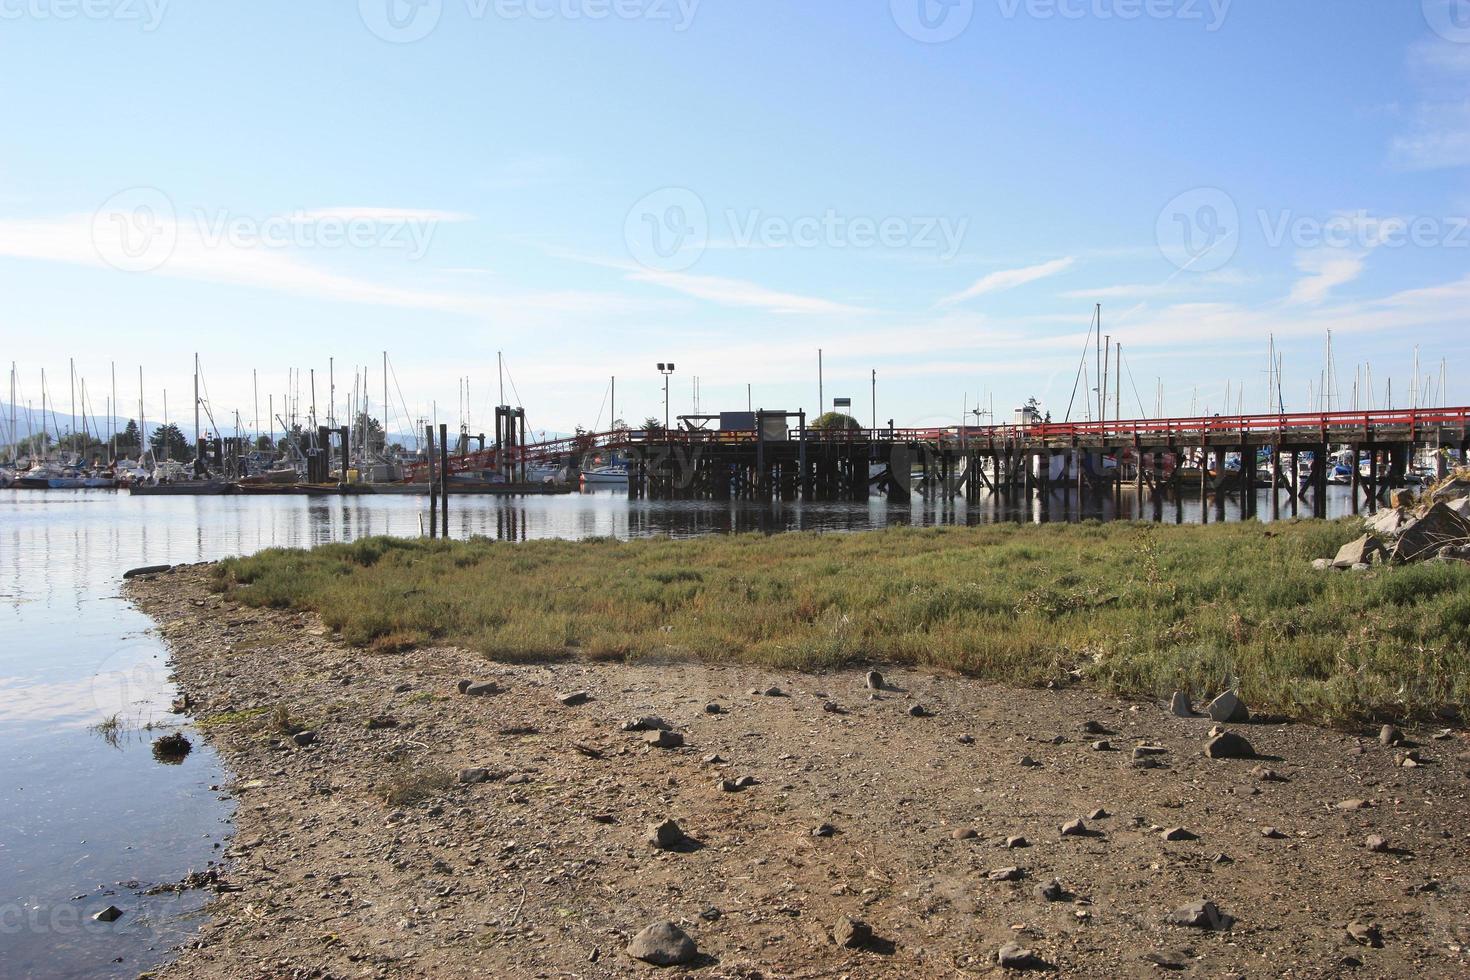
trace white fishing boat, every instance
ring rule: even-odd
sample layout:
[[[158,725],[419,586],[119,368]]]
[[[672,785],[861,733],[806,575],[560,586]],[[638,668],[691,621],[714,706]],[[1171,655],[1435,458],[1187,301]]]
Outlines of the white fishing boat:
[[[580,480],[583,486],[600,487],[627,486],[628,474],[626,464],[618,463],[593,467],[581,471]]]

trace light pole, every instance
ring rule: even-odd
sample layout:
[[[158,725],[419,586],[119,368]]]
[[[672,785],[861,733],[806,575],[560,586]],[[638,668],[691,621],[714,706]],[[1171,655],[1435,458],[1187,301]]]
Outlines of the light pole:
[[[672,362],[667,363],[659,362],[656,369],[664,376],[665,400],[665,435],[669,434],[669,377],[675,370],[675,364]]]

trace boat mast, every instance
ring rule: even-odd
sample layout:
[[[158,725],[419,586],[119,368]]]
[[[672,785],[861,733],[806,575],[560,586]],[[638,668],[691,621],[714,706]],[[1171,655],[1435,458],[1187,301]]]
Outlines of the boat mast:
[[[194,408],[194,426],[195,458],[198,459],[200,455],[200,445],[201,441],[199,407],[199,361],[197,351],[194,356],[193,392]]]

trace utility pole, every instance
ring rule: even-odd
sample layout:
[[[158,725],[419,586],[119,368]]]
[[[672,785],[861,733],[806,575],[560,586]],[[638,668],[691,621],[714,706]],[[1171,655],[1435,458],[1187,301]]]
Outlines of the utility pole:
[[[876,422],[876,369],[872,369],[871,374],[872,406],[872,426],[875,431],[877,429]]]
[[[198,461],[201,436],[200,429],[199,402],[199,359],[197,351],[194,356],[194,374],[193,379],[194,397],[194,422],[195,456]]]
[[[115,416],[118,409],[116,386],[115,360],[110,364],[111,384],[111,392],[109,416],[109,438],[112,448],[112,460],[115,464],[117,457],[117,446]]]

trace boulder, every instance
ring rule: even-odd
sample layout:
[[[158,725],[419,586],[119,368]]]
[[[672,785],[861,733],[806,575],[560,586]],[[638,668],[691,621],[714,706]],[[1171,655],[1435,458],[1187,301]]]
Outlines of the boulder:
[[[629,956],[656,966],[672,966],[690,963],[698,957],[698,951],[695,942],[673,922],[663,921],[648,926],[635,936],[626,949]]]
[[[1311,567],[1316,571],[1330,571],[1333,567],[1333,563],[1331,559],[1323,558],[1318,558],[1311,561]]]
[[[1395,508],[1407,508],[1413,505],[1413,496],[1412,492],[1406,489],[1397,489],[1392,491],[1389,496],[1390,505]]]
[[[1462,497],[1454,500],[1445,502],[1445,506],[1451,511],[1463,518],[1470,519],[1470,497]]]
[[[1470,522],[1444,504],[1440,503],[1434,505],[1425,515],[1402,533],[1390,553],[1390,560],[1396,564],[1431,557],[1446,545],[1463,543],[1466,539],[1470,539]]]
[[[1226,691],[1211,702],[1207,711],[1212,720],[1222,723],[1243,723],[1249,720],[1249,710],[1241,698],[1233,691]]]
[[[1182,691],[1174,691],[1171,699],[1170,710],[1173,715],[1177,717],[1192,717],[1194,714],[1193,708],[1186,693]]]
[[[1343,546],[1337,554],[1333,562],[1334,567],[1340,569],[1350,569],[1357,565],[1369,565],[1375,557],[1385,551],[1382,543],[1370,533]],[[1217,719],[1227,721],[1231,719]]]
[[[1414,519],[1407,510],[1398,508],[1382,510],[1375,516],[1365,521],[1365,528],[1372,535],[1382,539],[1392,539],[1397,537],[1405,528],[1413,523]]]
[[[1470,498],[1470,476],[1459,475],[1436,488],[1430,498],[1436,503],[1441,503]]]

